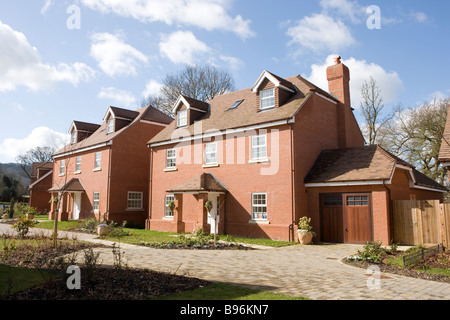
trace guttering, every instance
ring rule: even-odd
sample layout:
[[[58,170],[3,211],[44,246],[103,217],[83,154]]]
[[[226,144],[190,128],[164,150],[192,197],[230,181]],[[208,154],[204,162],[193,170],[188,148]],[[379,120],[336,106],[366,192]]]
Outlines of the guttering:
[[[420,189],[430,191],[445,193],[449,192],[448,191],[440,190],[442,189],[437,189],[429,187],[422,186],[418,185],[415,185],[411,187],[415,189]]]
[[[72,155],[99,148],[112,145],[112,140],[105,143],[103,143],[89,147],[82,148],[56,155],[53,155],[53,159],[56,159],[64,157],[68,155]]]
[[[206,133],[190,136],[185,137],[181,137],[177,139],[159,142],[147,144],[149,148],[166,145],[177,143],[188,142],[193,140],[210,138],[218,136],[238,133],[246,131],[273,127],[291,123],[294,123],[294,118],[290,118],[288,119],[265,123],[251,126],[243,127],[235,129],[226,129],[223,131],[218,131]]]
[[[380,185],[391,184],[391,180],[374,180],[372,181],[360,181],[340,182],[331,182],[311,183],[307,183],[306,182],[305,187],[325,187],[346,186],[350,186],[371,185]]]

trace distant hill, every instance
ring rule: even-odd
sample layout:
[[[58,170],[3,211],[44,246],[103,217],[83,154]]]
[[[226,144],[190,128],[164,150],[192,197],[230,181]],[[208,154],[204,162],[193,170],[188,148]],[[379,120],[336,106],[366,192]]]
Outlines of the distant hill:
[[[30,179],[29,178],[18,163],[0,163],[0,179],[2,175],[7,175],[19,181],[19,183],[23,186],[24,190],[27,190],[30,183]],[[26,168],[30,171],[32,169],[30,168]]]

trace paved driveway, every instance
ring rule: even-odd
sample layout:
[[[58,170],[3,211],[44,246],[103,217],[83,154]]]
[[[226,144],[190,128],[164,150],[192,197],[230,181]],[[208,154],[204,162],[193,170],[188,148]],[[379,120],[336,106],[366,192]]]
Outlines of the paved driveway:
[[[213,281],[226,282],[267,289],[276,292],[322,300],[335,299],[357,300],[368,299],[406,300],[419,299],[431,299],[446,300],[450,299],[450,284],[388,274],[379,276],[363,269],[351,267],[340,262],[341,258],[355,253],[362,246],[343,244],[303,246],[299,245],[282,248],[268,248],[242,251],[232,250],[213,251],[156,249],[130,245],[121,244],[128,262],[129,266],[147,268],[160,271],[174,272]],[[113,263],[112,249],[107,248],[98,248],[103,263]],[[78,234],[76,238],[96,242],[100,242],[92,236]],[[0,223],[0,235],[4,228]]]

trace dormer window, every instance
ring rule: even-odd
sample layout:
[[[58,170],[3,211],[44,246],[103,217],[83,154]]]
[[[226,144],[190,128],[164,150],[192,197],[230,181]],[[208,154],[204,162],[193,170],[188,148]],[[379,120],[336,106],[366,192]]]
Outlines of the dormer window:
[[[187,126],[187,110],[181,110],[183,111],[179,111],[177,117],[178,118],[177,123],[178,127],[182,127]]]
[[[77,142],[77,131],[75,130],[73,130],[71,134],[71,144],[76,144]]]
[[[270,89],[264,90],[260,92],[260,110],[265,110],[270,109],[275,107],[275,89],[274,88]]]
[[[115,133],[114,132],[114,119],[112,118],[113,119],[109,119],[107,123],[107,134]]]

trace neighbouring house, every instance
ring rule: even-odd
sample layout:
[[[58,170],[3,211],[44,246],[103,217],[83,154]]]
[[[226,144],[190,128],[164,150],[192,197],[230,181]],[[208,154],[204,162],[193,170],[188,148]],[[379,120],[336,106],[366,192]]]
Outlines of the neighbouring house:
[[[53,179],[52,186],[49,190],[53,199],[62,195],[58,220],[74,220],[92,217],[120,223],[124,221],[143,224],[147,215],[148,196],[149,156],[146,142],[174,120],[155,108],[150,106],[136,110],[131,110],[114,107],[109,107],[101,124],[94,124],[74,121],[70,128],[70,143],[54,154]],[[53,219],[56,215],[57,204],[52,202],[49,218]]]
[[[449,104],[447,115],[446,123],[444,129],[441,145],[439,156],[439,160],[440,164],[441,165],[446,169],[448,174],[448,169],[450,166],[450,106]],[[450,175],[448,175],[448,179],[450,183]]]
[[[30,192],[30,198],[29,205],[34,208],[38,214],[45,214],[49,213],[50,209],[50,202],[51,196],[48,191],[52,185],[53,162],[36,162],[32,163],[30,177],[31,175],[31,180],[30,184],[28,188]]]
[[[441,199],[445,188],[420,173],[410,165],[390,154],[378,146],[365,146],[365,142],[351,108],[349,87],[350,71],[338,58],[327,70],[329,92],[324,91],[299,75],[284,79],[264,70],[252,87],[216,97],[207,103],[181,96],[172,108],[176,119],[149,141],[150,165],[149,213],[145,228],[152,230],[188,232],[201,228],[208,232],[217,231],[222,234],[283,240],[297,240],[297,224],[301,216],[311,217],[317,240],[325,241],[357,243],[374,240],[390,243],[390,201],[394,199],[430,198]],[[204,207],[208,200],[214,205],[209,211]]]

